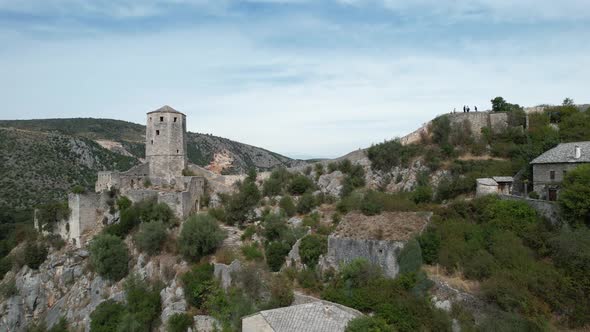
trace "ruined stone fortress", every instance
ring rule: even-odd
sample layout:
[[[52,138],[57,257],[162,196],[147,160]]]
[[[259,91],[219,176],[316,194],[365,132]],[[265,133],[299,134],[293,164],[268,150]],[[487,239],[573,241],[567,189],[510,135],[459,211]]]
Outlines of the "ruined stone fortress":
[[[57,225],[56,230],[65,240],[80,247],[84,241],[84,233],[95,228],[104,220],[110,220],[118,218],[109,212],[109,204],[113,204],[109,193],[116,190],[122,195],[127,197],[133,202],[137,202],[147,199],[153,199],[160,203],[166,203],[179,218],[184,219],[194,212],[198,212],[201,199],[206,189],[206,179],[201,176],[193,176],[200,171],[197,166],[188,163],[187,148],[186,115],[175,110],[167,105],[147,114],[146,125],[146,162],[123,172],[109,171],[99,172],[94,193],[74,194],[69,194],[68,202],[71,213],[69,219],[61,222]]]

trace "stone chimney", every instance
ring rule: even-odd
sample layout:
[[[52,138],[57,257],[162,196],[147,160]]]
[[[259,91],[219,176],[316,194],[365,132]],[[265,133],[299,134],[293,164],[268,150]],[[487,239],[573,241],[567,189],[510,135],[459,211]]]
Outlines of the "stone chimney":
[[[575,159],[580,159],[581,157],[581,150],[580,146],[577,146],[576,144],[575,149]]]

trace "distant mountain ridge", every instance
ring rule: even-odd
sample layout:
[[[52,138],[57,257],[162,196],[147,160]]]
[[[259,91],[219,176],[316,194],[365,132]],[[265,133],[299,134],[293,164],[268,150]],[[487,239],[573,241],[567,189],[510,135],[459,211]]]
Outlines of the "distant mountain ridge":
[[[145,156],[145,126],[120,120],[85,118],[66,119],[14,120],[0,120],[0,175],[0,206],[10,206],[16,208],[26,208],[58,198],[65,198],[65,193],[73,186],[78,184],[92,189],[98,171],[109,170],[125,170],[141,162]],[[278,166],[290,167],[304,165],[305,161],[292,159],[267,150],[216,136],[189,132],[188,137],[188,158],[193,163],[219,173],[228,174],[242,173],[253,167],[264,172]]]

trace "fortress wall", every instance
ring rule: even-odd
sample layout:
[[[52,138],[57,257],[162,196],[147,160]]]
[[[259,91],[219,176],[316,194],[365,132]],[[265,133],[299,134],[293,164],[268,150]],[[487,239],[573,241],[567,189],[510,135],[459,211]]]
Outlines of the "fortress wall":
[[[468,120],[471,127],[472,134],[476,137],[480,137],[482,129],[490,126],[489,119],[489,112],[471,112],[469,113],[460,113],[450,114],[449,117],[452,126],[462,126],[465,121]]]
[[[68,203],[71,213],[69,221],[69,235],[66,229],[60,229],[60,234],[63,238],[74,240],[77,246],[81,248],[81,237],[83,233],[96,227],[98,216],[98,210],[100,207],[100,194],[94,193],[87,193],[85,194],[68,194]],[[61,234],[64,230],[67,234]]]
[[[387,241],[345,238],[329,236],[328,241],[328,251],[321,261],[322,270],[331,267],[337,269],[343,264],[347,264],[358,258],[363,258],[374,264],[380,266],[386,276],[393,278],[399,273],[399,265],[398,258],[401,251],[405,245],[405,242],[399,241]]]
[[[496,133],[500,133],[508,128],[508,114],[506,113],[489,113],[490,123],[490,125],[492,132]]]

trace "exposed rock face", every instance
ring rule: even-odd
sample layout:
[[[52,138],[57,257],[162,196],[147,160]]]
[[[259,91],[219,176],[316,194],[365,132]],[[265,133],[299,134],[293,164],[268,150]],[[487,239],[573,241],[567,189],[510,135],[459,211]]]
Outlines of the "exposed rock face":
[[[335,171],[331,173],[325,174],[320,176],[317,182],[319,188],[322,193],[327,194],[333,196],[340,196],[343,185],[342,184],[344,177],[343,173],[339,171]]]
[[[211,332],[218,331],[220,330],[222,325],[221,324],[218,320],[210,316],[202,315],[196,315],[198,316],[194,316],[194,332]],[[193,331],[192,328],[191,331]]]
[[[109,299],[121,302],[125,299],[123,281],[113,282],[104,279],[88,269],[89,252],[69,246],[60,251],[51,253],[38,270],[33,270],[25,266],[16,273],[10,272],[5,275],[3,283],[14,278],[18,294],[0,303],[0,331],[25,331],[28,325],[35,321],[44,320],[48,327],[53,326],[62,316],[66,318],[71,329],[75,331],[90,331],[90,314],[102,302]],[[177,263],[175,257],[163,255],[150,258],[136,253],[137,260],[130,269],[130,274],[136,274],[145,279],[156,279],[165,280],[169,286],[162,290],[162,321],[166,322],[170,315],[187,310],[183,291],[175,277],[188,268],[184,262]]]
[[[301,239],[298,239],[291,249],[285,261],[285,267],[293,267],[297,269],[298,270],[303,269],[304,265],[301,260],[301,258],[299,252],[299,248],[301,243]]]
[[[235,260],[229,265],[218,263],[214,263],[214,276],[219,279],[223,288],[226,289],[230,287],[232,282],[232,273],[238,273],[243,268],[239,260]]]

